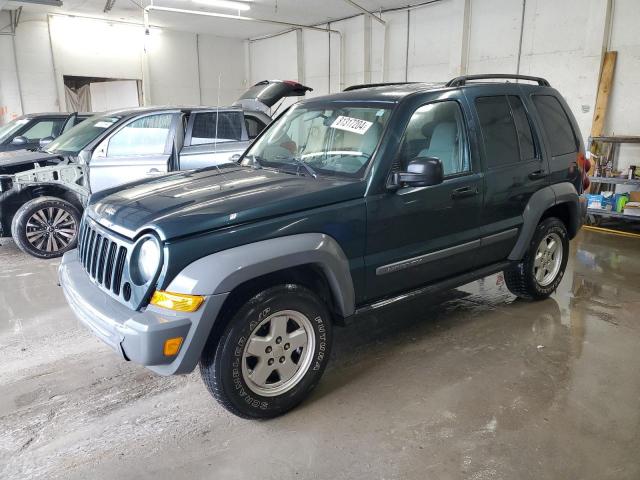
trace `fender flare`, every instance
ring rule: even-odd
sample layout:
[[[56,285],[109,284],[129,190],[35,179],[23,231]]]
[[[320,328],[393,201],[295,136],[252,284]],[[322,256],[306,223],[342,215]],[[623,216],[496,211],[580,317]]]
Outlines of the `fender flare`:
[[[185,267],[168,285],[167,290],[171,292],[202,295],[214,295],[228,293],[240,285],[252,279],[288,268],[305,265],[313,265],[319,267],[326,277],[340,315],[344,317],[352,315],[355,310],[355,295],[348,259],[337,241],[328,235],[320,233],[305,233],[270,239],[243,245],[208,255],[197,260]]]
[[[543,215],[548,209],[560,204],[567,204],[570,214],[568,229],[570,238],[572,238],[577,234],[582,222],[581,208],[578,194],[574,185],[569,182],[562,182],[562,183],[551,185],[543,188],[534,193],[529,200],[523,214],[523,223],[521,229],[520,234],[516,243],[508,257],[509,260],[521,260],[525,255],[538,224]]]

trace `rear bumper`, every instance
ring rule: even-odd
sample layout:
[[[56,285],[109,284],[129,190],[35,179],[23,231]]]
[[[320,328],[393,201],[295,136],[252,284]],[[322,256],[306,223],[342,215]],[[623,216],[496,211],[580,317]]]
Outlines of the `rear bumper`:
[[[67,301],[77,318],[83,323],[100,339],[115,351],[122,358],[146,366],[160,375],[167,375],[191,372],[197,364],[212,326],[228,294],[208,296],[198,311],[192,313],[176,312],[149,305],[143,312],[131,310],[101,290],[87,275],[78,259],[77,249],[64,254],[59,270],[60,283]],[[184,337],[178,356],[164,357],[163,350],[165,340],[175,337]]]

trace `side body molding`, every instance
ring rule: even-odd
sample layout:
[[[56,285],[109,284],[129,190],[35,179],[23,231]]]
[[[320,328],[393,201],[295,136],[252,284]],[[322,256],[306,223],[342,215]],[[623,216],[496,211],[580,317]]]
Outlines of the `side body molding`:
[[[182,270],[170,283],[166,290],[178,293],[205,295],[228,293],[241,284],[254,278],[288,268],[303,265],[313,265],[319,267],[326,276],[340,314],[345,317],[352,315],[355,310],[355,294],[348,259],[339,244],[330,236],[320,233],[305,233],[271,239],[235,247],[206,256],[192,263]]]
[[[567,204],[570,213],[569,236],[571,239],[577,234],[582,222],[582,218],[579,200],[579,196],[574,185],[568,182],[564,182],[545,187],[533,194],[530,199],[523,213],[523,222],[521,231],[519,237],[508,258],[510,260],[521,260],[524,256],[528,248],[536,228],[545,211],[554,206],[560,204]]]

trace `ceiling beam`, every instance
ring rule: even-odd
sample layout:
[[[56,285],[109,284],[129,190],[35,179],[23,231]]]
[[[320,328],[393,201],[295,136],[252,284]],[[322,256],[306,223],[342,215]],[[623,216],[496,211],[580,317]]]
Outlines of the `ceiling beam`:
[[[153,11],[160,11],[211,17],[253,22],[279,25],[291,28],[305,29],[327,33],[327,32],[336,34],[341,36],[341,32],[339,31],[326,28],[305,25],[281,21],[227,14],[204,11],[183,9],[157,6],[153,5],[150,5],[144,8],[145,15],[145,23],[148,23],[148,12]]]
[[[343,0],[366,15],[374,19],[383,25],[386,25],[386,22],[376,15],[366,9],[354,1],[352,0]]]
[[[60,7],[63,6],[63,2],[60,0],[13,0],[17,3],[21,3],[35,5],[43,5]]]

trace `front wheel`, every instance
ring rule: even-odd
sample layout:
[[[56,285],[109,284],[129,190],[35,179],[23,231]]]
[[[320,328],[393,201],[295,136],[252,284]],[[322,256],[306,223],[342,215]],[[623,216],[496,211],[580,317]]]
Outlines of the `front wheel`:
[[[317,384],[328,362],[332,338],[332,330],[328,311],[323,301],[308,289],[298,285],[279,285],[265,290],[256,295],[233,314],[226,329],[217,343],[206,345],[200,364],[201,376],[210,393],[231,413],[244,418],[271,418],[285,413],[301,402]]]
[[[504,271],[505,282],[509,290],[515,295],[522,298],[533,300],[545,299],[555,291],[562,279],[568,259],[569,251],[569,242],[567,230],[563,222],[554,217],[549,217],[540,222],[534,234],[528,250],[523,260],[519,263]]]
[[[24,252],[36,257],[45,259],[58,257],[76,246],[81,215],[79,209],[69,202],[55,197],[38,197],[27,202],[18,209],[12,221],[12,236],[18,247]]]

